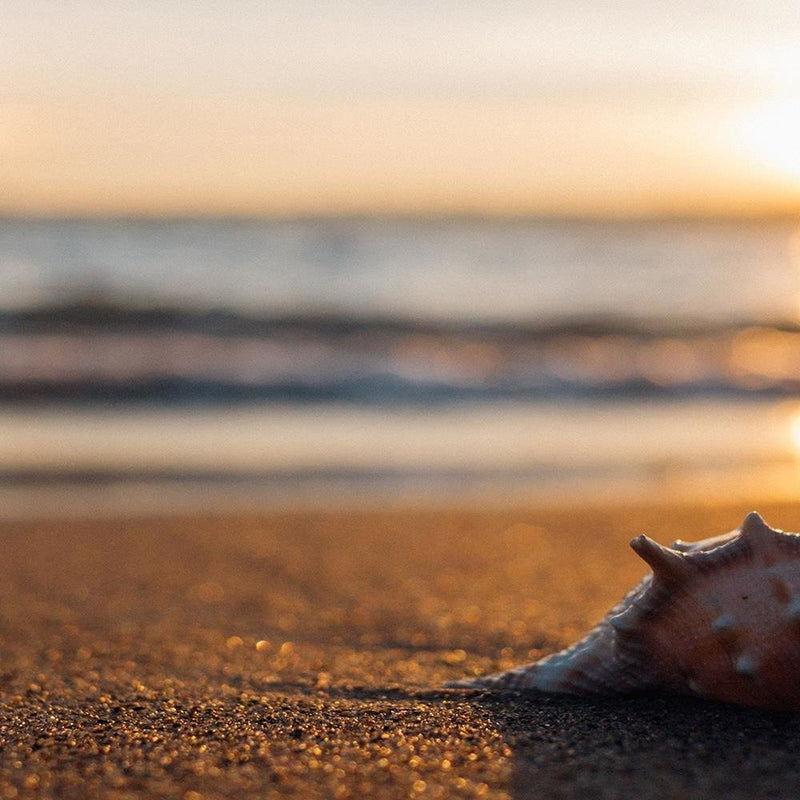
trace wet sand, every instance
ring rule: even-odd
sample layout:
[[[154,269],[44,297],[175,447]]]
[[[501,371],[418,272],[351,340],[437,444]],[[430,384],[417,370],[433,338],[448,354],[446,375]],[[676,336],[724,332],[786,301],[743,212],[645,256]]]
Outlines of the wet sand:
[[[647,570],[626,546],[631,536],[644,531],[663,542],[723,532],[735,526],[753,503],[711,507],[661,506],[426,512],[304,512],[247,516],[4,523],[0,572],[0,797],[181,798],[329,797],[706,798],[796,797],[800,784],[800,717],[675,698],[593,699],[469,692],[439,689],[447,680],[527,662],[567,644],[587,629]],[[775,526],[800,531],[800,504],[759,507]]]

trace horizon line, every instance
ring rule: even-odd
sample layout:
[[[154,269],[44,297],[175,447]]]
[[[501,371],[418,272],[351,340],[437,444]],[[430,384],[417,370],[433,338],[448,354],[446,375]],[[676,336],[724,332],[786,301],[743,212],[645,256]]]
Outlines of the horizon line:
[[[533,222],[554,223],[605,223],[730,222],[783,222],[800,221],[800,206],[758,212],[752,211],[701,211],[622,213],[556,212],[449,211],[387,211],[301,212],[293,213],[271,212],[85,212],[63,213],[19,211],[0,211],[0,223],[13,222],[287,222],[337,222],[380,221],[439,222],[477,221],[519,223]]]

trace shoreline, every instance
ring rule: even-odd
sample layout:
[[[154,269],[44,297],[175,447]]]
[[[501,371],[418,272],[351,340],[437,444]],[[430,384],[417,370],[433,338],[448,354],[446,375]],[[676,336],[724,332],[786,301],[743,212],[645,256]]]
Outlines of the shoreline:
[[[559,474],[531,477],[527,473],[487,475],[461,473],[371,476],[326,475],[242,476],[238,479],[173,476],[136,477],[129,474],[86,476],[73,480],[47,475],[15,476],[0,481],[0,525],[38,521],[57,523],[99,520],[162,518],[166,521],[195,516],[236,516],[380,512],[385,510],[396,513],[509,512],[609,509],[625,506],[638,508],[709,507],[724,509],[735,496],[739,507],[750,510],[762,504],[790,506],[800,494],[800,463],[791,458],[768,464],[734,463],[725,468],[718,465],[703,469],[679,465],[633,471],[630,475]]]
[[[620,797],[792,797],[799,782],[800,717],[671,697],[599,698],[496,694],[441,689],[447,680],[524,663],[570,643],[587,630],[647,571],[626,543],[643,530],[661,542],[699,538],[734,528],[751,506],[739,502],[713,506],[687,502],[627,505],[406,510],[299,510],[292,512],[1,522],[6,554],[0,562],[0,644],[4,653],[0,682],[0,796],[132,798],[369,797],[613,798]],[[800,503],[756,504],[771,525],[800,531]]]

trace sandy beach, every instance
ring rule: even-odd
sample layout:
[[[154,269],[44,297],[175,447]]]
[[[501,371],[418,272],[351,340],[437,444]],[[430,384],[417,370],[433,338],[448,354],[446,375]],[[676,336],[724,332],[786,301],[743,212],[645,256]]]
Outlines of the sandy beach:
[[[0,797],[204,798],[323,797],[710,798],[795,797],[800,785],[800,717],[673,698],[593,699],[441,690],[443,682],[532,660],[573,641],[647,571],[626,545],[632,536],[643,531],[663,542],[718,533],[735,527],[753,503],[699,507],[689,505],[505,510],[314,512],[139,519],[4,522],[0,574]],[[788,530],[800,530],[800,505],[761,505],[768,522]]]
[[[753,509],[775,528],[800,532],[800,15],[791,3],[7,2],[0,50],[0,800],[800,800],[800,714],[713,703],[700,694],[783,702],[800,660],[791,628],[800,616],[789,538],[775,537],[773,553],[753,517],[741,540],[722,554],[661,552],[642,538],[634,545],[659,572],[641,605],[590,640],[592,668],[610,651],[612,667],[597,669],[607,682],[641,685],[640,673],[695,694],[590,697],[452,687],[467,680],[535,662],[582,640],[650,571],[629,545],[636,535],[691,542],[734,531]],[[593,685],[583,666],[569,658],[569,685]]]

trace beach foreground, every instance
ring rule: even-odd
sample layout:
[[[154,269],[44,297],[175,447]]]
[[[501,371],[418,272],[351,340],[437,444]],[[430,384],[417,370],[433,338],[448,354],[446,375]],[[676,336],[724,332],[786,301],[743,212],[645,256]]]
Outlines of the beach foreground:
[[[3,523],[5,548],[0,564],[0,797],[227,798],[268,797],[502,797],[535,798],[795,797],[800,785],[800,717],[675,698],[591,699],[441,690],[443,682],[532,660],[569,643],[585,631],[647,571],[627,545],[641,531],[663,542],[699,538],[736,527],[753,503],[699,507],[671,505],[484,511],[295,512],[249,516]],[[773,526],[800,531],[800,504],[758,507]]]

